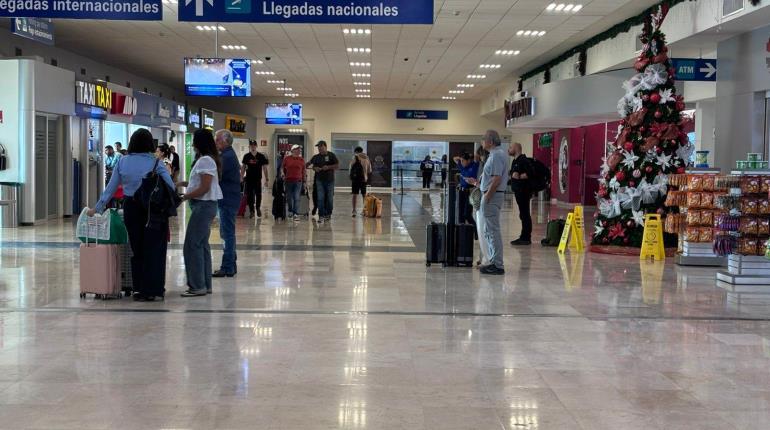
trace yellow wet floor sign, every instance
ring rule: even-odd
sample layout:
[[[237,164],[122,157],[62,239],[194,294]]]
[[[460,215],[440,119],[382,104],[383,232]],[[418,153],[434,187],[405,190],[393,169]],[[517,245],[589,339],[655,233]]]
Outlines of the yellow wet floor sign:
[[[663,232],[661,215],[655,214],[649,214],[645,216],[645,224],[641,249],[640,259],[646,259],[651,258],[655,260],[665,260],[665,252],[663,240]]]
[[[564,229],[557,252],[562,255],[566,250],[568,246],[572,250],[580,252],[584,251],[585,247],[584,236],[584,229],[583,206],[576,206],[573,212],[569,213],[566,221]]]

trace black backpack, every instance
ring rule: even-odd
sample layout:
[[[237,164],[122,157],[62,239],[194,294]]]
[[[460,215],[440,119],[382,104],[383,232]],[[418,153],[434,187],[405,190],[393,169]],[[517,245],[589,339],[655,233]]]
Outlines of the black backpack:
[[[533,158],[528,158],[531,167],[532,175],[530,178],[530,182],[531,192],[536,193],[544,190],[549,187],[551,178],[551,171],[545,164],[538,160]]]
[[[168,222],[168,218],[177,215],[176,209],[181,203],[181,199],[178,195],[160,176],[156,171],[159,160],[156,161],[152,169],[143,179],[140,186],[133,196],[134,201],[139,204],[142,209],[147,212],[148,216],[146,227],[159,227],[164,225]]]
[[[354,157],[355,161],[350,168],[350,172],[349,177],[352,182],[363,182],[365,177],[363,165],[358,157]]]

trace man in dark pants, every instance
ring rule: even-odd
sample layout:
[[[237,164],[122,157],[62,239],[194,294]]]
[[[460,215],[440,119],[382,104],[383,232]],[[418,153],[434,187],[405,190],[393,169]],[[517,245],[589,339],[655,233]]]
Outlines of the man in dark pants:
[[[460,223],[467,223],[475,226],[476,222],[473,218],[473,209],[470,203],[469,196],[473,187],[467,181],[467,179],[478,179],[479,163],[475,161],[469,153],[464,153],[460,156],[453,157],[453,160],[456,164],[459,171],[460,177],[458,199],[458,206],[459,210],[458,217]]]
[[[262,181],[263,175],[265,180],[265,187],[269,187],[268,166],[268,159],[262,154],[257,151],[257,142],[253,140],[249,142],[249,153],[245,154],[242,160],[241,173],[242,181],[244,182],[248,205],[250,212],[250,218],[255,218],[255,213],[258,218],[262,217],[261,207],[262,199]]]
[[[237,265],[235,225],[237,211],[240,205],[241,197],[241,186],[240,165],[236,154],[232,147],[233,137],[231,132],[223,129],[216,132],[215,137],[216,144],[221,156],[221,178],[219,182],[223,197],[219,202],[220,234],[224,242],[224,251],[220,268],[211,275],[214,277],[233,277],[237,272]]]
[[[431,184],[434,168],[434,164],[430,157],[431,156],[426,156],[424,160],[420,163],[420,170],[422,175],[423,183],[423,189],[430,189],[430,182]]]
[[[532,167],[527,157],[523,153],[522,147],[520,143],[512,143],[509,149],[509,155],[514,158],[511,168],[511,184],[515,197],[519,211],[519,215],[522,225],[522,230],[519,239],[510,242],[512,246],[526,246],[531,245],[532,221],[530,211],[530,204],[532,196],[530,178],[533,176]]]

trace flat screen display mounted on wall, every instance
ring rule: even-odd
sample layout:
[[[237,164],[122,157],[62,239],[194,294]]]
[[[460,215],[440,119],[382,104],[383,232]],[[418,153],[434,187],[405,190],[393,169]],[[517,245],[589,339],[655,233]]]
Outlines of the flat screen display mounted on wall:
[[[185,58],[184,62],[185,68],[185,91],[187,96],[241,97],[251,97],[251,77],[250,73],[251,65],[250,60],[242,59],[200,58]]]
[[[302,108],[302,104],[294,103],[266,103],[266,124],[271,125],[302,125],[303,119]]]

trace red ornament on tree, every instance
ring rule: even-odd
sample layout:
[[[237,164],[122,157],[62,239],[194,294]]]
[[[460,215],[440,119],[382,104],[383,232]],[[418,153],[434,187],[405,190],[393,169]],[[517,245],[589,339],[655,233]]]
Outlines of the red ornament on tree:
[[[686,107],[685,103],[682,101],[677,101],[676,103],[676,107],[677,111],[683,111]]]
[[[659,110],[655,112],[654,117],[657,119],[661,119],[663,116],[663,112]]]
[[[623,171],[620,171],[616,173],[615,177],[618,181],[622,181],[625,179],[625,175]]]
[[[634,147],[634,144],[631,142],[626,142],[624,145],[625,150],[629,152],[633,151]]]
[[[659,104],[661,100],[661,97],[659,93],[652,93],[649,98],[651,102],[655,104]]]
[[[634,187],[636,186],[636,182],[634,181],[629,181],[629,185],[630,187]]]
[[[648,174],[653,172],[653,168],[652,166],[648,166],[645,168],[645,172],[648,173]]]

